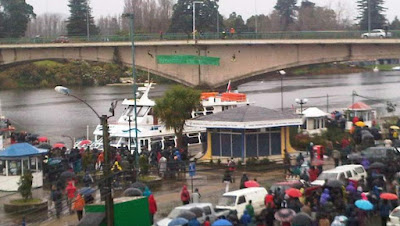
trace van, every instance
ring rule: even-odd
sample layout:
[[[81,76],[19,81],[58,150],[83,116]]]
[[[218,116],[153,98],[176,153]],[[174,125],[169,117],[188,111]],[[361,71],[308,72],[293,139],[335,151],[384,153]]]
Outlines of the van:
[[[217,209],[230,210],[236,210],[239,218],[244,214],[245,207],[251,199],[254,210],[256,215],[260,214],[260,213],[265,206],[264,201],[265,197],[268,193],[266,189],[262,187],[254,187],[252,188],[246,188],[238,190],[225,193],[223,195],[220,199],[216,207]]]
[[[354,180],[357,181],[361,179],[363,175],[366,180],[367,176],[367,173],[362,165],[352,164],[354,165],[344,165],[336,167],[336,168],[324,171],[320,174],[316,180],[311,183],[311,185],[319,186],[323,186],[324,185],[326,180],[339,180],[343,182],[344,183],[348,179]]]

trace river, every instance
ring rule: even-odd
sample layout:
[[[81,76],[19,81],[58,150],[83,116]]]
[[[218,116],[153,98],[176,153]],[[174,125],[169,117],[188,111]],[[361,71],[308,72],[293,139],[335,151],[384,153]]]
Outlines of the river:
[[[61,135],[65,135],[77,138],[86,136],[87,125],[89,128],[89,136],[93,139],[92,132],[99,121],[91,110],[85,105],[70,97],[59,94],[52,89],[42,89],[38,90],[16,90],[0,91],[1,106],[2,112],[6,117],[10,118],[13,124],[19,131],[23,130],[49,137],[52,143],[60,141],[70,144],[70,140]],[[328,102],[329,111],[346,107],[351,104],[353,89],[360,95],[375,99],[379,99],[380,101],[367,100],[356,96],[355,101],[363,101],[379,109],[384,109],[387,99],[395,103],[400,102],[400,96],[398,92],[400,85],[400,72],[363,73],[335,75],[292,76],[283,78],[283,103],[285,108],[296,107],[295,98],[309,98],[308,103],[303,107],[316,106],[326,111],[327,107],[327,94],[329,95]],[[260,79],[239,85],[238,90],[247,94],[249,99],[256,105],[279,110],[281,106],[281,82],[280,77],[266,79]],[[133,96],[131,86],[107,86],[76,89],[72,89],[73,94],[87,101],[100,114],[107,114],[112,100],[119,100],[119,103],[125,98]],[[154,98],[161,95],[169,87],[165,85],[156,85],[149,95]],[[123,109],[119,104],[116,110],[116,116],[110,119],[111,122],[117,120]]]

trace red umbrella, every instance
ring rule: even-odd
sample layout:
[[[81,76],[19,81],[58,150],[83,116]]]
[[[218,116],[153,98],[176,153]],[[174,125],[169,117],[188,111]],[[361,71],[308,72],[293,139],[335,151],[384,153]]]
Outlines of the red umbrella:
[[[38,137],[38,141],[41,142],[47,142],[48,140],[48,138],[44,136],[40,137]]]
[[[255,181],[251,180],[250,181],[246,181],[244,184],[244,185],[246,188],[255,187],[260,187],[259,183]]]
[[[83,140],[79,142],[80,147],[81,146],[85,145],[90,144],[93,142],[89,140]]]
[[[53,148],[61,148],[65,147],[65,144],[61,143],[55,143],[53,146]]]
[[[288,196],[297,198],[302,196],[302,194],[300,190],[295,188],[290,188],[285,191],[285,192]]]
[[[394,194],[390,193],[382,193],[380,196],[381,199],[390,200],[397,200],[398,198],[398,196]]]

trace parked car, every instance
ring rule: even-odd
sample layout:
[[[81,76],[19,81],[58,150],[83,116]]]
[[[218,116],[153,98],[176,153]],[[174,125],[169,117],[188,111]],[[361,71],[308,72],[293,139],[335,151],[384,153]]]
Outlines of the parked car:
[[[216,207],[218,209],[229,210],[236,210],[239,218],[242,216],[246,206],[249,202],[249,200],[252,200],[252,205],[254,209],[256,215],[260,214],[261,210],[265,208],[265,204],[264,203],[265,197],[268,193],[265,188],[261,187],[253,187],[251,188],[247,188],[229,192],[223,194],[218,203]]]
[[[179,215],[185,211],[191,211],[189,210],[196,207],[203,210],[203,214],[202,216],[197,218],[200,223],[203,224],[207,216],[208,217],[210,218],[211,223],[220,218],[221,217],[225,217],[229,214],[229,210],[216,210],[211,203],[193,203],[186,205],[177,207],[172,210],[166,218],[162,219],[155,224],[157,226],[168,226],[169,223]]]
[[[69,37],[64,36],[60,36],[58,37],[54,40],[51,42],[56,43],[68,43],[70,42],[68,38]]]
[[[348,179],[350,179],[356,181],[360,180],[363,175],[366,180],[367,176],[367,173],[362,165],[359,165],[354,164],[350,165],[344,165],[336,167],[336,168],[324,171],[318,176],[317,180],[313,181],[310,185],[318,186],[322,186],[324,185],[326,180],[339,180],[343,182],[344,182]]]
[[[388,38],[392,36],[391,32],[385,32],[385,30],[381,29],[375,29],[373,30],[369,33],[364,33],[360,36],[363,38]]]
[[[274,183],[270,188],[271,191],[274,192],[279,188],[280,188],[280,191],[284,193],[287,189],[292,188],[294,188],[299,189],[304,188],[304,195],[307,196],[311,195],[313,191],[317,190],[320,186],[314,186],[304,181],[300,180],[289,180],[291,181],[286,181]]]
[[[361,153],[356,153],[348,155],[348,160],[354,163],[360,163],[364,157],[365,158],[368,159],[371,163],[374,162],[381,162],[385,163],[386,162],[398,160],[400,157],[400,153],[397,148],[380,146],[381,147],[373,147],[365,148],[367,149],[361,151]]]

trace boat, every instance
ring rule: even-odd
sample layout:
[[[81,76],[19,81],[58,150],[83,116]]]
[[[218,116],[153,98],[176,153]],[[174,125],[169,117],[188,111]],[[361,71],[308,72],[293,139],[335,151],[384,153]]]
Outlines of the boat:
[[[133,99],[124,99],[121,104],[125,109],[119,118],[116,123],[109,123],[110,146],[118,148],[126,146],[130,148],[132,154],[136,147],[135,140],[135,134],[138,133],[138,152],[140,153],[144,150],[148,151],[155,150],[162,150],[170,146],[176,148],[177,139],[173,130],[166,129],[164,125],[159,123],[159,121],[154,115],[153,109],[155,102],[148,97],[153,84],[151,83],[137,90],[144,92],[137,101],[137,129],[134,128],[135,104]],[[200,99],[201,107],[192,112],[191,116],[194,117],[211,114],[226,110],[231,108],[250,103],[245,94],[227,92],[222,94],[215,92],[202,93]],[[197,127],[185,127],[183,141],[188,147],[189,154],[194,155],[203,150],[202,145],[206,139],[206,129]],[[94,132],[94,141],[91,145],[92,148],[103,149],[103,135],[102,126],[98,125]]]
[[[376,65],[373,69],[373,72],[379,72],[379,70],[377,66]]]
[[[400,71],[400,66],[396,66],[391,68],[393,69],[391,70],[396,71]]]

